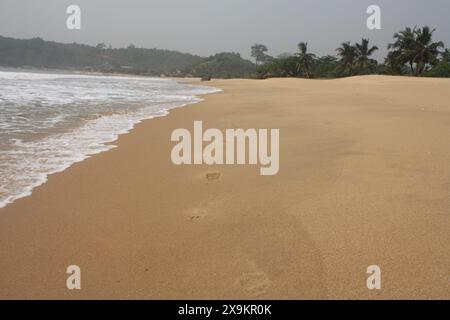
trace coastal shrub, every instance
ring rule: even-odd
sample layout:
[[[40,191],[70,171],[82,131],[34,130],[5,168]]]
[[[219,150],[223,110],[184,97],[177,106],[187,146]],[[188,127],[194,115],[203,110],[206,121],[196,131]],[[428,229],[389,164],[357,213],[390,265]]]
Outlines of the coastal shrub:
[[[182,72],[183,75],[204,78],[204,77],[221,78],[256,78],[256,65],[250,61],[242,58],[238,53],[226,52],[214,55],[204,59],[198,63],[190,67],[185,68]]]
[[[450,63],[440,63],[431,69],[430,71],[426,72],[425,76],[430,77],[450,77]]]

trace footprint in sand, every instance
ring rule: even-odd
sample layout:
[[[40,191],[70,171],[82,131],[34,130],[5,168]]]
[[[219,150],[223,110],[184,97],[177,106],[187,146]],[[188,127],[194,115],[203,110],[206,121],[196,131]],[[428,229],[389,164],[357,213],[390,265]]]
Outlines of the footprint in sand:
[[[258,269],[256,265],[253,261],[247,263],[248,271],[243,273],[236,281],[236,285],[248,296],[254,298],[258,297],[266,293],[271,285],[271,282],[267,275],[264,271]]]
[[[218,200],[214,200],[198,205],[200,206],[190,208],[185,211],[185,215],[189,221],[194,222],[196,222],[206,217],[210,212],[214,212],[215,208],[221,207],[223,203],[223,202]]]
[[[209,181],[217,180],[219,179],[221,174],[219,173],[221,172],[212,172],[210,173],[206,173],[206,179]]]
[[[203,208],[193,208],[188,210],[187,215],[188,220],[192,222],[195,222],[203,218],[207,215],[207,210]]]

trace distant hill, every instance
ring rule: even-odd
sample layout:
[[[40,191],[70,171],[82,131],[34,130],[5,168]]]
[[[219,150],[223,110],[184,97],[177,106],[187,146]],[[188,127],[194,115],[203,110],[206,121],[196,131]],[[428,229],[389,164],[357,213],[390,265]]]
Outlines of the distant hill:
[[[66,44],[49,41],[45,41],[40,38],[36,38],[25,40],[14,39],[0,36],[0,65],[11,67],[27,67],[84,70],[104,72],[119,72],[139,74],[157,75],[166,74],[174,75],[178,74],[180,70],[204,60],[201,57],[189,54],[166,50],[137,48],[132,45],[125,49],[116,49],[108,48],[102,44],[95,46],[97,47],[73,43]]]
[[[238,53],[222,53],[206,58],[190,54],[167,50],[138,48],[132,45],[127,48],[112,49],[103,44],[92,46],[74,43],[66,44],[50,41],[46,41],[40,38],[26,39],[15,39],[0,36],[0,66],[15,67],[63,69],[134,74],[157,76],[185,76],[226,78],[253,77],[257,68],[252,62],[242,59]]]

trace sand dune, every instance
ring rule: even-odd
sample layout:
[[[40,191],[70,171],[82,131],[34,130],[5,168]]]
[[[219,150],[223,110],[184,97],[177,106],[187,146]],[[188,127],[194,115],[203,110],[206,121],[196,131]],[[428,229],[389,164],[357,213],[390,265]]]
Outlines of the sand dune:
[[[32,195],[0,210],[0,298],[81,298],[210,299],[214,298],[323,299],[411,299],[426,298],[449,299],[448,273],[450,262],[450,80],[375,76],[332,80],[271,79],[262,81],[250,80],[216,80],[209,83],[225,91],[206,96],[204,102],[174,111],[167,117],[150,120],[139,125],[129,134],[121,136],[116,149],[97,155],[59,174],[52,175],[46,184],[36,189]],[[259,176],[259,166],[174,166],[170,159],[171,148],[170,135],[175,128],[191,128],[194,120],[202,120],[206,126],[216,128],[280,128],[280,171],[274,176]],[[66,267],[72,264],[80,265],[82,272],[82,288],[79,292],[66,290]],[[366,267],[376,264],[382,269],[382,289],[370,291],[366,286]]]

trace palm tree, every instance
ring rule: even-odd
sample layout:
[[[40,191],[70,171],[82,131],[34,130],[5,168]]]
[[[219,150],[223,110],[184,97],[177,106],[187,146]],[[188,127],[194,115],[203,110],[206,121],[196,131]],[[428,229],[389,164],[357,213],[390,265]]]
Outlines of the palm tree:
[[[297,74],[301,71],[305,73],[307,78],[310,78],[310,71],[315,59],[315,55],[307,52],[307,43],[302,42],[298,44],[299,52],[297,55],[298,59],[297,66]]]
[[[342,46],[336,49],[336,50],[340,59],[342,71],[352,73],[356,58],[357,57],[356,52],[356,48],[349,43],[351,42],[345,42],[340,45]]]
[[[390,51],[385,59],[385,65],[390,69],[391,73],[396,74],[402,74],[403,72],[403,68],[401,68],[405,65],[403,61],[402,63],[401,53],[398,51]]]
[[[412,73],[417,76],[423,73],[428,66],[437,63],[438,57],[441,53],[440,49],[445,47],[442,42],[432,42],[432,36],[435,30],[435,29],[432,30],[427,26],[420,28],[415,27],[413,28],[408,28],[394,35],[395,42],[388,45],[388,49],[393,50],[392,53],[399,57],[399,61],[403,64],[409,64]]]
[[[396,57],[403,64],[409,63],[410,68],[412,73],[414,73],[414,53],[413,53],[415,45],[415,37],[416,27],[413,29],[408,27],[403,30],[399,32],[394,34],[395,42],[388,45],[388,49],[393,50],[391,55]]]
[[[376,46],[369,47],[369,39],[365,39],[363,38],[361,43],[356,43],[355,46],[356,56],[356,60],[355,62],[356,66],[364,70],[367,70],[370,66],[373,60],[369,58],[377,49],[378,51],[378,47]]]
[[[414,60],[416,64],[416,75],[422,74],[425,70],[428,65],[434,65],[438,62],[438,57],[441,53],[440,49],[444,49],[444,45],[442,41],[436,42],[432,42],[432,35],[436,29],[431,30],[427,25],[421,29],[416,29],[416,44],[414,52],[415,53]]]

